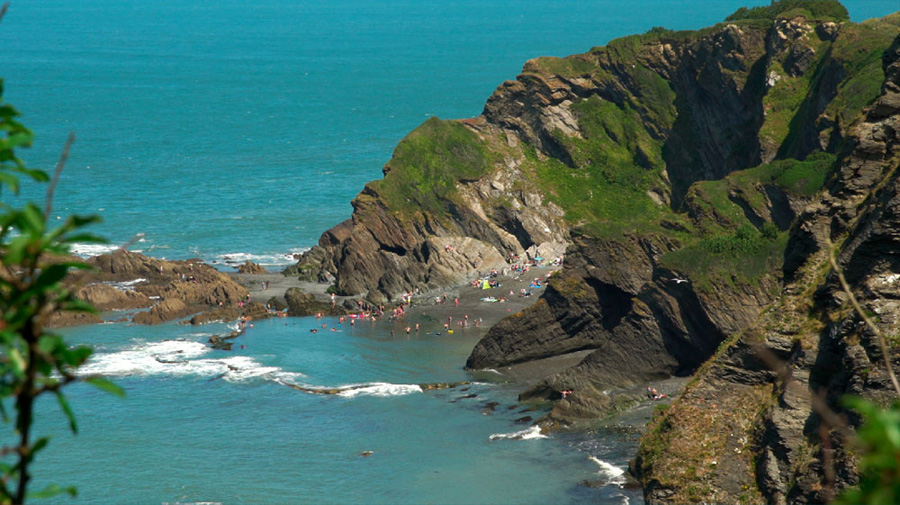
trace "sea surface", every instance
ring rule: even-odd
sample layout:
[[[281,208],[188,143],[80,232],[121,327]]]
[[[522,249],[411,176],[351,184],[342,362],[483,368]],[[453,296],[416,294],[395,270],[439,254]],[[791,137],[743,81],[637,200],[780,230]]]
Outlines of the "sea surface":
[[[37,135],[35,147],[20,153],[31,166],[52,168],[70,130],[78,136],[56,194],[54,219],[72,213],[101,215],[105,221],[92,230],[110,239],[111,246],[79,246],[80,254],[98,253],[139,236],[132,249],[170,259],[199,257],[224,269],[247,258],[276,270],[291,263],[291,255],[314,245],[322,232],[350,216],[350,202],[367,181],[378,178],[396,143],[428,117],[461,118],[476,116],[497,85],[516,76],[528,58],[581,53],[617,37],[658,27],[696,29],[719,21],[742,5],[767,5],[769,0],[331,0],[156,0],[150,3],[133,0],[15,0],[0,24],[0,67],[5,99],[14,104]],[[40,428],[57,436],[39,459],[39,481],[79,486],[79,497],[58,502],[125,504],[208,503],[640,503],[640,492],[621,488],[622,473],[638,439],[634,431],[610,428],[587,434],[540,436],[514,421],[526,415],[515,399],[518,388],[498,374],[469,375],[460,368],[475,342],[471,337],[424,335],[392,340],[385,326],[344,328],[334,332],[309,333],[322,321],[283,319],[257,323],[235,352],[213,351],[204,344],[209,335],[226,331],[225,325],[136,327],[118,323],[65,330],[71,340],[97,346],[89,370],[115,378],[129,393],[124,401],[79,385],[70,392],[81,426],[77,437],[69,436],[55,405],[48,401]],[[854,22],[898,10],[896,0],[846,0]],[[339,396],[309,395],[285,385],[366,387]],[[474,381],[470,388],[422,392],[416,383]],[[44,188],[28,187],[23,196],[41,200]]]

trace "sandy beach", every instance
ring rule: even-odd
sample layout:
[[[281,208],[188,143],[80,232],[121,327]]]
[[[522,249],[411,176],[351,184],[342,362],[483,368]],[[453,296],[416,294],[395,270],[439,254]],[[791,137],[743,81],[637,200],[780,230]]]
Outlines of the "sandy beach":
[[[400,334],[410,327],[413,334],[417,323],[421,335],[445,332],[444,323],[456,334],[472,341],[472,346],[495,324],[503,318],[536,303],[544,288],[530,288],[532,281],[539,277],[545,286],[547,277],[560,267],[532,267],[528,272],[496,277],[500,287],[485,289],[465,285],[426,295],[414,295],[412,306],[407,308],[404,317],[392,321],[394,333]],[[326,291],[329,285],[302,281],[276,273],[258,274],[229,273],[235,280],[250,290],[251,300],[265,303],[273,297],[283,301],[286,290],[294,286],[312,294],[320,301],[330,302],[330,296]],[[576,364],[590,351],[583,351],[544,360],[539,360],[503,368],[502,374],[513,381],[524,383],[533,383],[552,373],[559,372]],[[347,299],[355,301],[355,297],[339,297],[335,300],[340,304]],[[532,296],[519,296],[522,289],[531,290]],[[482,300],[489,297],[506,300],[493,302]],[[459,321],[465,321],[468,315],[468,325],[460,325]],[[441,297],[442,303],[436,303],[436,296]],[[268,288],[263,290],[264,282],[268,282]],[[392,306],[386,308],[389,312]]]

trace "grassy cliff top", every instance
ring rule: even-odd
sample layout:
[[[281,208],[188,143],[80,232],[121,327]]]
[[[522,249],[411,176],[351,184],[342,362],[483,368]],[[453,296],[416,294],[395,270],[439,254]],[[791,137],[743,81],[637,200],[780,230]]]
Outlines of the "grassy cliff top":
[[[773,20],[777,18],[786,18],[801,15],[809,19],[824,21],[849,21],[849,12],[838,0],[778,0],[770,5],[750,8],[743,7],[727,17],[724,21],[736,21],[750,19],[760,19]]]

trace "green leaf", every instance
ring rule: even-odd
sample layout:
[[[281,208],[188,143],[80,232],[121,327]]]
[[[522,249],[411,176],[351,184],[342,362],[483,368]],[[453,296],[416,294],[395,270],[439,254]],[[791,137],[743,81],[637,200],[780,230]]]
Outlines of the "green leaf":
[[[95,215],[88,215],[84,216],[78,215],[72,215],[68,217],[68,221],[72,226],[76,228],[80,228],[88,225],[102,221],[102,217]]]
[[[109,243],[109,241],[102,237],[93,234],[87,233],[78,234],[64,237],[63,241],[67,243],[82,243],[105,244]]]
[[[125,397],[125,391],[120,387],[111,381],[100,377],[91,377],[84,381],[104,391],[119,397]]]
[[[5,140],[5,148],[10,149],[18,147],[28,147],[32,144],[34,136],[30,131],[26,130],[9,135]]]
[[[39,491],[28,493],[28,499],[45,499],[54,497],[64,493],[73,497],[77,497],[77,488],[71,486],[63,488],[55,484],[51,484]]]
[[[68,273],[69,265],[63,263],[51,265],[43,269],[34,284],[34,288],[40,289],[44,289],[63,280]]]
[[[70,428],[73,433],[78,434],[78,427],[76,419],[74,414],[68,401],[61,391],[57,390],[55,393],[60,407],[68,419]]]
[[[66,364],[76,368],[85,362],[89,358],[93,351],[89,346],[80,346],[70,349],[61,349],[57,354],[59,359]]]
[[[4,256],[4,263],[8,265],[16,265],[21,264],[24,257],[27,246],[31,241],[31,237],[23,235],[13,239],[8,243],[6,253]]]
[[[41,437],[32,445],[31,452],[32,456],[46,447],[49,443],[51,437]]]
[[[19,190],[19,182],[18,178],[13,175],[9,173],[0,171],[0,186],[5,185],[10,188],[10,189],[14,194],[18,194]]]
[[[45,230],[45,220],[42,212],[33,204],[27,204],[22,211],[23,222],[28,230],[32,232],[36,235],[42,235]]]
[[[24,371],[26,367],[25,360],[22,355],[18,348],[12,347],[7,351],[12,369],[13,374],[19,377],[24,376]]]

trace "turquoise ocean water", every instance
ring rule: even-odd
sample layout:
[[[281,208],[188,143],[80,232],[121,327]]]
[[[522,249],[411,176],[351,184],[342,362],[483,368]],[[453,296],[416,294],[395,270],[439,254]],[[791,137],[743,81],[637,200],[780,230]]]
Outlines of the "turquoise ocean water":
[[[105,221],[94,230],[119,244],[142,232],[144,239],[132,248],[154,256],[173,258],[200,257],[220,265],[248,258],[274,269],[289,263],[288,255],[313,245],[321,232],[350,216],[350,201],[368,180],[376,179],[399,139],[429,117],[475,117],[496,85],[515,76],[529,57],[580,53],[609,39],[658,27],[695,29],[719,21],[741,5],[761,5],[769,0],[496,1],[376,0],[220,0],[95,1],[16,0],[0,24],[0,74],[5,80],[5,98],[18,107],[37,136],[35,148],[21,154],[33,166],[52,167],[69,130],[79,136],[55,199],[57,213],[98,213]],[[635,435],[612,430],[591,435],[503,438],[528,427],[513,422],[525,414],[514,408],[516,388],[495,377],[473,377],[460,369],[474,341],[463,336],[390,339],[386,326],[346,328],[339,332],[309,334],[314,320],[292,319],[260,322],[244,340],[246,348],[229,353],[207,349],[202,342],[225,325],[194,328],[172,325],[149,328],[112,324],[66,330],[73,340],[98,346],[91,370],[115,377],[129,392],[123,401],[80,387],[71,394],[82,428],[79,436],[58,435],[40,461],[42,473],[61,485],[78,484],[81,503],[637,503],[641,495],[613,484],[597,489],[578,485],[582,480],[616,479],[634,449]],[[897,10],[896,0],[845,1],[855,22]],[[286,383],[326,386],[370,385],[353,397],[308,395],[282,385]],[[470,391],[419,392],[414,383],[479,380]],[[49,405],[41,428],[61,434],[65,427]]]

